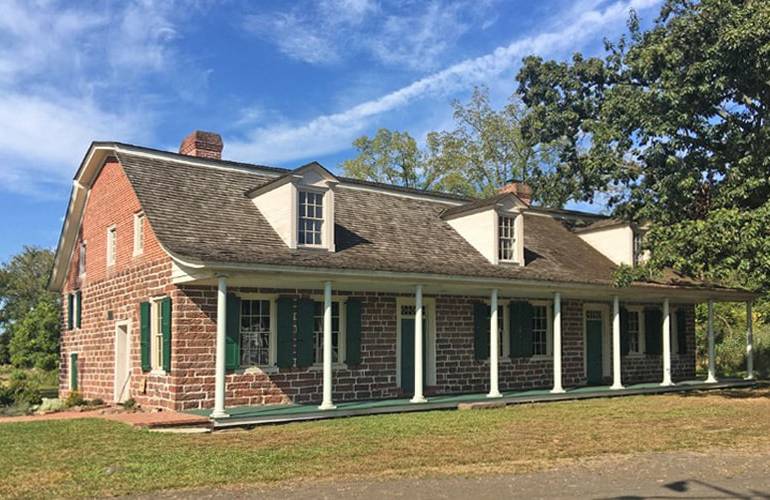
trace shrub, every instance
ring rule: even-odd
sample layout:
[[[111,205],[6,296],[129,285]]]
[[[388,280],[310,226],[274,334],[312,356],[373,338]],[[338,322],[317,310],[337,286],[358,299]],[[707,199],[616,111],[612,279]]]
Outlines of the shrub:
[[[17,404],[24,403],[31,405],[39,404],[42,400],[39,384],[27,371],[21,370],[14,370],[11,374],[7,386],[13,399],[13,403]]]
[[[132,398],[130,398],[124,402],[119,404],[125,409],[128,410],[134,410],[137,408],[137,404],[135,400]]]
[[[68,395],[65,401],[65,406],[67,407],[82,406],[88,403],[81,395],[78,391],[71,391]]]

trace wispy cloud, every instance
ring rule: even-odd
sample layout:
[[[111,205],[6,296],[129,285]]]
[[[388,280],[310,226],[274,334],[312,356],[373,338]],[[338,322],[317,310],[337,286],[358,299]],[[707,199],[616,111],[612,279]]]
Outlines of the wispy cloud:
[[[372,127],[378,118],[386,113],[409,106],[419,100],[444,96],[480,83],[486,83],[518,67],[523,56],[530,54],[551,55],[574,49],[578,44],[602,34],[609,25],[623,24],[631,8],[641,11],[660,4],[660,0],[620,0],[599,7],[599,0],[586,0],[575,5],[568,11],[559,13],[552,23],[552,29],[539,34],[518,39],[483,56],[462,61],[378,98],[366,101],[341,112],[319,116],[304,123],[280,123],[274,126],[256,128],[239,137],[226,140],[228,156],[247,161],[257,159],[262,162],[285,162],[330,154],[347,149],[357,135]]]
[[[386,64],[418,70],[433,69],[441,63],[440,58],[473,26],[483,27],[494,21],[489,14],[493,0],[456,0],[448,2],[404,0],[378,3],[371,0],[325,0],[315,3],[302,2],[284,11],[247,15],[243,24],[245,29],[277,47],[284,55],[311,64],[335,64],[347,58],[364,54]]]
[[[154,113],[141,105],[148,99],[138,80],[150,74],[163,78],[174,74],[176,67],[173,44],[179,35],[173,22],[178,20],[172,3],[143,0],[103,5],[101,9],[52,0],[28,1],[4,0],[0,20],[0,131],[0,179],[2,189],[38,193],[42,184],[62,181],[69,177],[90,141],[102,139],[147,140],[153,125]]]

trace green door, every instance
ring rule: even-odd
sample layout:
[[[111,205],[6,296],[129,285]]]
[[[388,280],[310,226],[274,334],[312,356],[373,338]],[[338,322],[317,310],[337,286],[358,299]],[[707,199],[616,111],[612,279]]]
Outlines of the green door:
[[[401,321],[401,387],[405,393],[414,393],[414,343],[415,323],[414,318],[403,318]],[[427,354],[427,326],[425,321],[423,321],[423,389],[426,381]]]
[[[602,338],[603,326],[601,317],[601,313],[594,311],[588,311],[586,314],[586,353],[587,381],[589,385],[601,385],[603,376],[602,359]]]

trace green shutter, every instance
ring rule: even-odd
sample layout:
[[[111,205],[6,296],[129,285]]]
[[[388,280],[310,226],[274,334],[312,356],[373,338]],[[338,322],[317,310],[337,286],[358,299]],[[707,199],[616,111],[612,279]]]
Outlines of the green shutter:
[[[528,357],[532,356],[533,350],[532,320],[533,312],[533,307],[529,302],[523,301],[518,301],[510,303],[510,345],[511,357]]]
[[[362,307],[360,299],[348,299],[345,306],[346,310],[345,334],[346,344],[346,349],[345,362],[349,365],[359,365],[361,362],[361,334],[362,320],[361,315]]]
[[[74,296],[71,292],[68,297],[68,304],[67,325],[67,329],[72,330],[74,326]]]
[[[310,299],[302,299],[298,301],[297,312],[297,342],[296,363],[298,367],[306,367],[312,365],[314,361],[314,345],[315,341],[314,330],[314,326],[315,302]]]
[[[231,293],[227,295],[226,306],[226,335],[225,364],[227,370],[235,370],[240,368],[240,325],[241,299],[236,295]]]
[[[78,380],[78,353],[70,353],[70,387],[71,391],[76,391],[79,389]]]
[[[620,310],[620,331],[621,355],[628,355],[630,351],[629,324],[628,310],[623,307]]]
[[[489,325],[488,312],[489,306],[482,303],[475,303],[473,306],[474,322],[474,355],[476,360],[481,361],[489,358],[490,347],[489,344]]]
[[[142,371],[145,372],[150,371],[151,367],[151,355],[150,351],[151,341],[150,336],[151,338],[151,307],[149,302],[144,302],[140,304],[140,344],[141,366]]]
[[[655,354],[660,355],[662,351],[662,312],[658,309],[647,309],[644,311],[645,317],[645,334],[646,352],[649,354]]]
[[[171,319],[172,308],[171,299],[168,297],[162,299],[160,303],[161,315],[161,329],[163,346],[162,357],[162,364],[163,370],[167,373],[171,372],[172,331],[171,333],[172,317]]]
[[[77,291],[75,295],[76,310],[75,319],[75,328],[81,328],[82,310],[82,291]]]
[[[287,368],[292,367],[293,363],[292,348],[292,331],[293,299],[286,297],[281,297],[276,301],[277,307],[277,365],[282,368]]]
[[[676,312],[677,337],[678,349],[678,354],[685,354],[687,351],[687,340],[686,319],[685,312],[682,308],[678,308]]]

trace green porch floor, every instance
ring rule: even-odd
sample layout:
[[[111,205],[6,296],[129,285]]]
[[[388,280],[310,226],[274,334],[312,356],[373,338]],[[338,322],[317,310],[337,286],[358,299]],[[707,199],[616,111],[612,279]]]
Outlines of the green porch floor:
[[[239,406],[226,408],[229,417],[213,419],[214,427],[276,423],[392,413],[456,409],[459,403],[488,402],[498,402],[506,404],[515,404],[636,395],[747,387],[755,385],[757,381],[748,381],[740,379],[724,379],[717,383],[707,384],[702,380],[679,381],[675,386],[662,387],[657,383],[647,383],[630,385],[620,390],[613,390],[608,386],[591,386],[571,388],[566,389],[564,393],[552,394],[549,388],[504,392],[502,398],[489,399],[482,393],[453,394],[428,396],[426,403],[410,403],[409,398],[345,402],[336,403],[336,409],[320,411],[317,404],[287,404],[256,406]],[[209,416],[212,409],[195,409],[186,411],[194,415]]]

